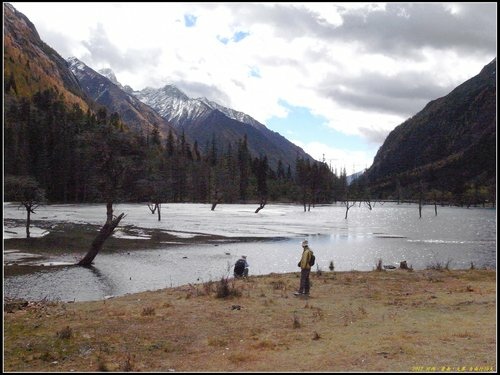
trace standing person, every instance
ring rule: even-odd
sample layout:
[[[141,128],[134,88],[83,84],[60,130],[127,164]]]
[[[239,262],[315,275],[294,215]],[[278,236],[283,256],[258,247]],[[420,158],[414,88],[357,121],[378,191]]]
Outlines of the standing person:
[[[298,265],[301,269],[300,287],[298,291],[293,294],[298,295],[303,295],[308,296],[310,288],[310,282],[309,278],[310,274],[311,266],[310,264],[313,253],[311,249],[309,248],[307,239],[302,242],[303,251],[301,259]]]
[[[246,277],[248,276],[249,266],[248,262],[246,260],[247,257],[244,255],[235,263],[234,270],[234,277]]]

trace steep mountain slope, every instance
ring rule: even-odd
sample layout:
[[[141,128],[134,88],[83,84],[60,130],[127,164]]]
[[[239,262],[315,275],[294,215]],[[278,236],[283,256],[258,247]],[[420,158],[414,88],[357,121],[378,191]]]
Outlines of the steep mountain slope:
[[[460,85],[447,95],[431,102],[421,111],[394,129],[389,135],[379,150],[372,165],[364,175],[378,191],[394,191],[395,180],[398,179],[402,186],[415,186],[422,181],[430,187],[445,191],[458,191],[469,183],[491,186],[495,184],[496,172],[495,165],[496,143],[496,58],[485,66],[479,74]]]
[[[133,130],[145,134],[150,133],[156,125],[161,135],[166,138],[170,129],[176,138],[176,131],[167,121],[157,114],[154,110],[126,92],[118,82],[111,71],[103,72],[112,78],[115,82],[96,72],[76,58],[72,57],[67,60],[71,70],[78,80],[84,92],[97,103],[106,107],[109,113],[117,112],[123,122]]]
[[[201,149],[205,150],[207,145],[211,143],[214,136],[219,148],[226,148],[229,143],[235,146],[246,134],[248,147],[253,156],[267,155],[271,167],[276,168],[280,159],[285,166],[290,165],[293,171],[297,156],[314,160],[300,148],[289,141],[278,133],[271,130],[251,117],[245,114],[220,105],[205,98],[195,99],[190,98],[176,87],[171,85],[167,85],[159,89],[148,88],[132,92],[137,98],[154,109],[164,118],[170,122],[180,132],[184,131],[189,138],[198,141]]]
[[[35,27],[26,16],[19,12],[10,4],[6,3],[3,7],[4,11],[4,84],[5,96],[24,97],[29,97],[38,91],[50,88],[54,89],[62,96],[64,101],[69,104],[78,104],[84,111],[92,105],[90,100],[85,96],[77,80],[69,70],[66,61],[54,50],[41,40]]]

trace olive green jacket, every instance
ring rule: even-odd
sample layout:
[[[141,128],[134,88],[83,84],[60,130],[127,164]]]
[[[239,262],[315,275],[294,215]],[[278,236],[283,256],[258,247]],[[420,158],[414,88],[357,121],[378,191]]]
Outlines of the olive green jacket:
[[[309,264],[312,253],[311,248],[310,250],[308,246],[305,246],[303,251],[301,259],[298,265],[302,269],[310,269],[311,267]]]

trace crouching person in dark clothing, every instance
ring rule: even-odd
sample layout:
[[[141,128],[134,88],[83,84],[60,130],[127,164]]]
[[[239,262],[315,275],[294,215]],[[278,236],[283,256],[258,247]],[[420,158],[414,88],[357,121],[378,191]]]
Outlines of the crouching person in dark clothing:
[[[246,260],[247,257],[244,255],[235,263],[234,270],[234,277],[236,278],[243,277],[247,277],[248,275],[249,269],[249,265]]]

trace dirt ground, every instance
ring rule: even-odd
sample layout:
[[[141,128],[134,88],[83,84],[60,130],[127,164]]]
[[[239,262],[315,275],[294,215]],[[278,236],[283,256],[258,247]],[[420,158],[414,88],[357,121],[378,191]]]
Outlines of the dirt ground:
[[[226,283],[221,280],[123,296],[100,301],[71,303],[51,302],[4,301],[4,372],[48,372],[89,371],[180,372],[360,372],[496,372],[496,270],[432,270],[412,271],[394,270],[363,272],[311,272],[311,297],[297,297],[293,295],[299,284],[299,273],[252,276],[247,279],[228,279]]]

